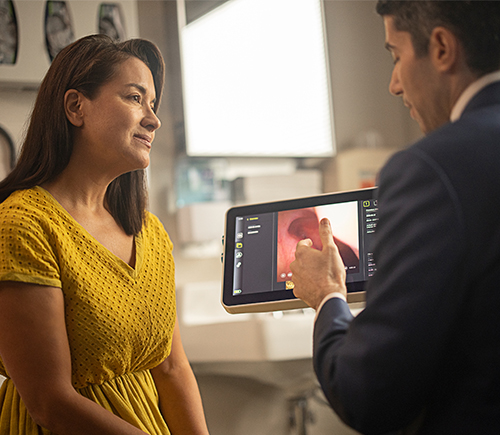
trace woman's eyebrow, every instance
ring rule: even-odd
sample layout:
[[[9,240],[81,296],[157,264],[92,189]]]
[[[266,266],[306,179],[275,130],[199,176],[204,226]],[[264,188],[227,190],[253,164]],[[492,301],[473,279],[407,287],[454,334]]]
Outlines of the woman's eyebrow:
[[[125,85],[128,87],[133,87],[137,89],[142,93],[146,93],[146,91],[145,87],[139,84],[135,83],[129,83]]]

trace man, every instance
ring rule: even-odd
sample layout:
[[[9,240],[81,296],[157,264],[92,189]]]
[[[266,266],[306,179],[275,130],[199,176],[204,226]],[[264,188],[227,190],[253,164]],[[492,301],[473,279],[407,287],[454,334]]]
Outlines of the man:
[[[500,97],[500,2],[430,1],[378,1],[377,12],[383,16],[386,33],[386,46],[395,60],[389,92],[401,97],[426,136],[408,149],[395,155],[381,171],[379,179],[379,218],[374,249],[377,272],[368,283],[366,309],[354,319],[345,300],[345,273],[327,221],[320,222],[320,232],[324,248],[321,252],[313,249],[309,240],[300,241],[291,267],[296,295],[317,310],[314,337],[314,363],[316,374],[328,399],[341,418],[356,430],[368,434],[390,432],[429,434],[500,434],[500,212]]]

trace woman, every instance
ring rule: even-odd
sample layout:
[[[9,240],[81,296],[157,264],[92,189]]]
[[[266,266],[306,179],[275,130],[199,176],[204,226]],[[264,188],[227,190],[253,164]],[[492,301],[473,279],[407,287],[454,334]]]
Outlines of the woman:
[[[174,267],[171,241],[157,218],[145,211],[146,197],[144,174],[155,132],[161,126],[157,115],[163,86],[164,64],[158,48],[146,40],[132,40],[117,44],[101,34],[80,39],[60,52],[52,64],[40,88],[18,164],[0,187],[0,374],[8,377],[0,389],[0,434],[174,434],[207,434],[199,390],[182,347],[175,310]]]

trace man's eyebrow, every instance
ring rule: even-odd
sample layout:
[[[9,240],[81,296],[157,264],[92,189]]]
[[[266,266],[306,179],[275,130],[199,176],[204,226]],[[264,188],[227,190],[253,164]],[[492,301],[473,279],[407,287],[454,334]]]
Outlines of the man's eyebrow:
[[[387,42],[385,43],[385,47],[387,50],[392,52],[394,49],[396,47],[391,44]]]

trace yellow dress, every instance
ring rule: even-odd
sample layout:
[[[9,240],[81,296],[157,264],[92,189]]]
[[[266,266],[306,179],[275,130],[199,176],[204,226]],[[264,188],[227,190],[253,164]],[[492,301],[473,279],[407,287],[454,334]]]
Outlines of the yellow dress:
[[[134,269],[106,249],[69,215],[49,193],[40,187],[15,192],[0,205],[0,280],[25,282],[61,288],[64,294],[66,322],[72,361],[72,384],[78,392],[151,435],[170,434],[159,410],[157,391],[149,370],[164,360],[170,353],[175,317],[174,261],[172,255],[172,244],[163,226],[155,216],[148,213],[145,226],[136,238],[136,265]],[[21,435],[50,434],[50,432],[37,426],[30,417],[0,358],[0,374],[7,377],[0,390],[0,435]]]

